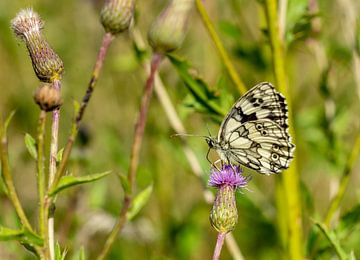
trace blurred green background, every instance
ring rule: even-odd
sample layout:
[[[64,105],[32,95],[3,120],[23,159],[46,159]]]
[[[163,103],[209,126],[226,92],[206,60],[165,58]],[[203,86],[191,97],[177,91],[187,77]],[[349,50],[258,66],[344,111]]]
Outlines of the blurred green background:
[[[312,219],[321,219],[338,187],[339,179],[360,128],[360,2],[356,0],[315,1],[295,0],[288,2],[286,30],[287,55],[286,62],[296,134],[296,153],[301,181],[301,192],[305,241],[313,224]],[[125,33],[117,37],[110,49],[96,90],[83,120],[82,129],[71,158],[70,172],[76,176],[112,170],[113,174],[101,181],[75,188],[59,196],[55,218],[57,238],[63,247],[68,249],[69,260],[84,246],[87,258],[92,259],[97,255],[120,210],[123,192],[116,173],[126,173],[129,161],[134,125],[146,76],[129,35]],[[31,7],[45,20],[44,34],[51,45],[63,60],[65,67],[62,89],[64,104],[61,111],[60,147],[63,147],[70,130],[73,111],[73,100],[80,100],[87,86],[103,33],[99,18],[102,1],[78,0],[49,1],[1,0],[0,6],[0,114],[5,115],[17,110],[9,129],[10,157],[17,188],[27,214],[35,224],[37,200],[34,162],[26,150],[23,139],[26,132],[35,135],[39,111],[32,96],[39,83],[33,72],[26,48],[10,31],[10,21],[22,8]],[[208,218],[211,205],[206,204],[203,197],[210,166],[206,160],[207,144],[200,138],[189,138],[188,142],[202,164],[203,180],[193,174],[181,147],[180,139],[171,137],[175,132],[171,128],[162,108],[155,95],[152,102],[142,150],[137,182],[139,192],[153,182],[154,190],[149,202],[132,222],[126,224],[108,259],[211,259],[217,233],[211,228]],[[273,81],[270,48],[268,42],[263,8],[258,1],[232,0],[205,1],[210,16],[238,71],[248,88],[262,81]],[[237,194],[239,222],[233,234],[245,259],[278,259],[282,252],[277,230],[277,218],[274,195],[276,175],[270,177],[254,174],[248,190]],[[176,54],[191,62],[195,73],[205,80],[215,96],[221,99],[224,110],[228,110],[239,95],[228,76],[194,7],[192,12],[188,35],[182,48]],[[197,102],[190,94],[173,66],[167,59],[160,67],[160,75],[188,133],[201,135],[216,134],[219,126],[209,114],[199,111]],[[168,1],[162,0],[137,1],[136,26],[145,38],[151,23]],[[360,203],[359,176],[360,164],[356,163],[339,212],[339,217]],[[356,256],[360,257],[360,227],[355,220],[350,231],[339,235],[342,246],[348,251],[354,250]],[[0,259],[32,259],[31,255],[15,242],[0,242]],[[0,188],[0,225],[16,227],[18,223],[12,206]],[[328,260],[334,253],[323,240],[323,250],[315,257]],[[232,259],[225,247],[221,259]]]

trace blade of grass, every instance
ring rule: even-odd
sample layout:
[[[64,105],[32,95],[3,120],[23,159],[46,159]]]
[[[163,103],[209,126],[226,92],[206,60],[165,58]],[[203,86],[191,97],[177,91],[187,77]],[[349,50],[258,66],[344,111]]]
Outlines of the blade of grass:
[[[280,213],[279,217],[283,218],[286,222],[286,231],[281,232],[286,235],[284,242],[288,243],[286,246],[289,259],[303,259],[302,230],[301,205],[299,191],[299,176],[297,170],[297,161],[295,156],[290,168],[283,173],[280,180],[284,184],[275,186],[278,188],[283,187],[280,191],[276,192],[278,196],[277,202],[281,204],[278,209],[283,209]],[[273,68],[276,84],[281,92],[287,97],[289,113],[289,127],[291,135],[295,138],[295,132],[292,123],[292,109],[290,95],[288,88],[285,67],[284,43],[279,31],[277,8],[277,0],[266,0],[264,4],[272,53]],[[284,206],[283,203],[287,203]]]
[[[245,85],[236,70],[219,37],[214,27],[208,14],[207,13],[202,0],[196,0],[196,6],[199,14],[202,20],[204,25],[208,32],[215,46],[216,50],[217,50],[224,65],[231,79],[237,88],[240,94],[244,94],[247,90]]]

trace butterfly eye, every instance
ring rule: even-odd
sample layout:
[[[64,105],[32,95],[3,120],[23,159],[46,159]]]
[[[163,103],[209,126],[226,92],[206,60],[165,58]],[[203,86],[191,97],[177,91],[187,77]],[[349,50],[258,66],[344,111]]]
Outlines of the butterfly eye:
[[[273,161],[277,161],[279,159],[279,155],[275,153],[273,153],[271,154],[271,158]]]
[[[209,148],[213,148],[214,147],[214,143],[212,139],[208,138],[207,137],[206,141],[209,147]]]
[[[257,130],[259,130],[263,129],[263,125],[261,124],[256,124],[256,126],[255,126]]]

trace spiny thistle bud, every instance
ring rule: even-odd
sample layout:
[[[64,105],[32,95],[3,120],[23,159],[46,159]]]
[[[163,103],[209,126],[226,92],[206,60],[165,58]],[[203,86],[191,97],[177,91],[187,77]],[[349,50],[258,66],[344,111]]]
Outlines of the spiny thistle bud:
[[[60,91],[56,89],[49,84],[45,84],[37,89],[34,95],[34,99],[37,104],[39,105],[40,109],[45,111],[47,112],[52,111],[58,108],[62,105],[62,101]]]
[[[169,4],[162,12],[157,18],[152,25],[149,32],[148,37],[149,42],[155,52],[164,53],[170,52],[178,49],[181,45],[185,37],[186,33],[186,28],[188,17],[194,1],[192,0],[172,0]]]
[[[101,11],[100,18],[101,18],[101,22],[106,31],[114,35],[122,32],[126,30],[130,26],[132,19],[134,15],[135,4],[135,0],[107,0]]]
[[[241,167],[229,165],[224,165],[220,171],[216,169],[212,169],[211,176],[208,185],[219,189],[216,196],[210,215],[210,221],[213,227],[220,233],[227,233],[233,230],[237,224],[238,218],[238,214],[236,206],[235,193],[238,188],[241,188],[246,186],[249,180],[249,178],[242,175]]]
[[[44,38],[40,31],[43,27],[43,22],[37,13],[36,13],[30,9],[24,9],[18,13],[16,17],[11,21],[11,26],[13,30],[17,37],[24,41],[26,45],[30,55],[35,73],[41,82],[51,82],[56,79],[60,79],[64,68],[62,60],[59,57],[53,50]]]

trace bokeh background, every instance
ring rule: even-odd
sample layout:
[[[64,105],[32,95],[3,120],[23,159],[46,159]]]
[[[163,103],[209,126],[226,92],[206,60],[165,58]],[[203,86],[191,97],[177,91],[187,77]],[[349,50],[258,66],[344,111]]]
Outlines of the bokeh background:
[[[296,135],[298,170],[301,180],[302,218],[305,245],[314,220],[322,218],[337,187],[360,128],[360,2],[356,0],[289,0],[287,9],[286,38],[287,49],[286,64]],[[103,180],[72,189],[58,197],[56,215],[56,237],[64,248],[68,249],[68,259],[75,257],[81,246],[85,248],[87,258],[92,259],[97,255],[120,210],[123,192],[117,173],[126,173],[129,161],[134,125],[146,74],[128,33],[119,36],[111,47],[95,93],[86,112],[79,137],[72,155],[69,171],[76,176],[111,170],[112,174]],[[0,5],[0,114],[5,115],[16,109],[16,113],[9,129],[10,157],[17,189],[26,212],[32,221],[36,221],[37,198],[35,172],[35,165],[24,144],[24,133],[35,135],[39,111],[33,100],[33,94],[39,83],[33,72],[26,48],[10,31],[10,21],[22,8],[31,7],[39,13],[45,22],[44,35],[65,63],[62,91],[64,102],[61,112],[60,147],[63,147],[70,130],[73,111],[73,100],[80,100],[87,86],[103,33],[99,18],[102,1],[78,0],[47,1],[1,0]],[[210,166],[206,159],[207,146],[202,138],[188,138],[187,141],[201,163],[203,178],[194,175],[181,147],[181,139],[172,137],[175,132],[170,126],[162,106],[154,94],[145,135],[137,180],[138,192],[153,183],[154,188],[150,200],[132,222],[126,224],[108,259],[210,259],[216,240],[216,232],[211,228],[208,218],[211,206],[205,202],[203,194],[209,174]],[[215,26],[240,75],[248,88],[262,81],[273,81],[271,53],[266,34],[266,23],[263,9],[259,1],[231,0],[205,1],[206,7]],[[239,222],[233,234],[245,259],[277,259],[283,254],[277,228],[277,212],[275,202],[275,176],[264,176],[245,170],[254,177],[246,190],[237,194]],[[225,112],[239,96],[226,71],[194,7],[190,20],[188,34],[182,48],[175,53],[187,60],[193,68],[192,72],[204,80],[215,97],[220,97]],[[170,62],[166,60],[160,67],[160,75],[188,133],[201,135],[216,134],[220,125],[212,116],[201,110]],[[151,23],[166,4],[167,0],[149,0],[137,2],[135,25],[144,39]],[[360,196],[360,167],[358,159],[351,171],[351,179],[338,213],[339,217],[359,206]],[[351,230],[340,236],[341,244],[347,252],[353,251],[360,258],[360,227],[355,220]],[[32,259],[31,255],[15,242],[0,242],[0,259]],[[16,227],[18,222],[12,206],[0,188],[0,225]],[[316,254],[317,259],[328,259],[335,254],[323,240],[323,251]],[[231,259],[229,252],[224,248],[221,259]]]

